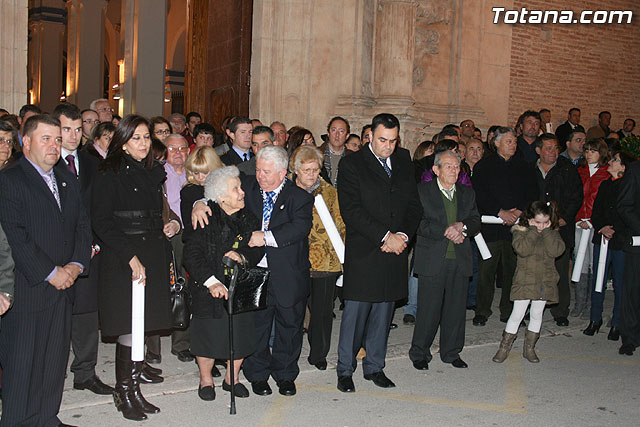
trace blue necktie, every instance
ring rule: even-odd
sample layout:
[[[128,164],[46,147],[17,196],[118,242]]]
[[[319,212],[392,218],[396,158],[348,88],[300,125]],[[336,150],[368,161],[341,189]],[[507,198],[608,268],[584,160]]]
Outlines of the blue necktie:
[[[263,201],[263,231],[268,230],[270,219],[273,211],[274,205],[274,197],[276,193],[274,191],[270,191],[265,193],[266,196]]]
[[[391,178],[392,172],[388,165],[387,164],[386,159],[384,159],[378,158],[378,159],[381,163],[385,171],[389,177],[390,178]]]

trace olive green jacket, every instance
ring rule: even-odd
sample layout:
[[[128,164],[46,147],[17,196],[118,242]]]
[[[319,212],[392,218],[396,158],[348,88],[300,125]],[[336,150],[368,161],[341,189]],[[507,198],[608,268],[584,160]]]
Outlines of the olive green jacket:
[[[539,233],[534,226],[527,227],[515,225],[510,229],[513,235],[512,244],[517,257],[517,265],[513,280],[510,297],[511,301],[528,299],[535,300],[543,300],[550,304],[558,303],[558,290],[557,285],[559,278],[559,274],[555,266],[555,259],[565,251],[565,245],[558,231],[548,228]]]

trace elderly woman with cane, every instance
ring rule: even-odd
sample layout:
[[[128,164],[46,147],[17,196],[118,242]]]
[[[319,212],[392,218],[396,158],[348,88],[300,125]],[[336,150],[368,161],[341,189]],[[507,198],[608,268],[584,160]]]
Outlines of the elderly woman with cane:
[[[224,285],[226,272],[222,261],[225,256],[246,266],[255,266],[264,255],[264,247],[248,247],[252,231],[260,229],[260,220],[245,208],[244,195],[239,177],[239,171],[234,165],[211,171],[205,182],[204,194],[212,213],[208,224],[203,228],[197,228],[185,243],[184,253],[185,265],[191,277],[189,285],[192,296],[191,351],[196,356],[200,373],[200,382],[197,395],[203,400],[210,401],[215,399],[215,393],[213,379],[211,372],[216,358],[227,359],[229,355],[229,321],[223,302],[228,296],[228,288]],[[249,390],[239,382],[239,370],[245,358],[255,351],[254,313],[246,312],[234,316],[234,329],[233,336],[235,357],[233,369],[233,386],[236,397],[249,397]],[[222,384],[223,391],[231,391],[231,368],[227,362],[227,372]]]

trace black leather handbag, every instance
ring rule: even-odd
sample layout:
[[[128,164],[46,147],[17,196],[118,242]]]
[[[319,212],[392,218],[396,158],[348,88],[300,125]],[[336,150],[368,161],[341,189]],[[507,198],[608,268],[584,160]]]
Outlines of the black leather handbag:
[[[223,257],[223,263],[230,268],[229,287],[229,300],[226,302],[229,314],[236,314],[266,308],[267,306],[268,282],[270,273],[268,269],[260,267],[253,267],[247,268],[242,264],[236,262],[227,257]],[[230,300],[231,302],[231,307],[228,306]]]
[[[190,313],[188,301],[189,296],[187,290],[185,278],[181,276],[176,268],[175,256],[172,250],[172,260],[170,264],[170,297],[172,328],[177,329],[184,329],[188,328],[190,321]]]

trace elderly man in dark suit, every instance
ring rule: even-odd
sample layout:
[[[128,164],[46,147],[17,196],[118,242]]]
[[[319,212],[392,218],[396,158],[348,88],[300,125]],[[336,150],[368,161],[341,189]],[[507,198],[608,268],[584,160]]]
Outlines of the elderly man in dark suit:
[[[467,364],[459,357],[464,345],[466,301],[469,279],[473,272],[473,259],[469,238],[476,235],[480,230],[480,220],[475,201],[475,193],[470,187],[457,183],[461,159],[457,154],[451,151],[444,151],[436,154],[433,169],[437,179],[417,186],[423,211],[422,219],[417,231],[416,254],[414,270],[419,276],[417,317],[409,355],[414,367],[419,370],[427,370],[432,357],[430,349],[439,326],[440,328],[440,357],[443,362],[452,364],[455,368],[466,368]]]
[[[620,331],[622,339],[622,343],[618,354],[631,355],[640,344],[640,247],[628,246],[627,251],[624,273]],[[635,161],[627,170],[624,177],[618,198],[617,207],[619,215],[634,236],[640,236],[640,161]]]
[[[257,351],[245,360],[243,371],[246,377],[252,384],[253,392],[259,395],[272,394],[267,380],[271,375],[277,383],[281,395],[290,396],[296,393],[295,380],[299,372],[298,361],[301,352],[303,335],[302,331],[306,302],[310,289],[308,234],[312,225],[313,197],[286,178],[288,159],[286,151],[279,146],[268,146],[261,149],[256,156],[256,177],[246,176],[243,182],[246,207],[262,221],[262,229],[253,232],[249,246],[266,246],[266,255],[258,266],[268,266],[271,271],[267,309],[255,312]],[[275,319],[275,339],[270,350],[269,340]]]
[[[408,274],[407,244],[417,228],[421,214],[410,154],[406,149],[396,147],[400,126],[398,119],[390,114],[378,114],[372,121],[372,141],[359,151],[343,158],[340,163],[337,184],[340,208],[346,227],[344,278],[343,294],[345,303],[341,324],[338,354],[338,389],[343,392],[354,392],[355,388],[352,377],[357,365],[356,356],[361,347],[365,348],[367,354],[363,361],[364,378],[385,389],[396,386],[384,373],[388,332],[392,317],[395,301],[406,298]]]
[[[89,267],[89,274],[83,277],[79,277],[75,285],[75,298],[72,311],[72,346],[75,356],[70,368],[74,375],[74,388],[80,390],[86,389],[101,395],[112,395],[113,388],[103,383],[96,374],[95,369],[98,351],[99,337],[97,282],[100,256],[96,256],[94,248],[100,247],[93,243],[91,261]],[[61,103],[54,109],[52,116],[61,122],[61,155],[58,164],[67,168],[71,173],[77,177],[84,205],[89,215],[93,180],[97,172],[99,161],[86,151],[79,150],[82,134],[82,116],[78,107],[69,103]]]
[[[79,274],[89,267],[92,235],[88,217],[83,204],[77,179],[62,165],[56,165],[60,157],[61,143],[60,121],[47,115],[36,115],[26,121],[23,138],[24,156],[0,175],[0,221],[6,233],[16,264],[15,299],[13,308],[5,315],[0,333],[0,360],[4,369],[3,382],[3,411],[0,426],[31,425],[53,426],[61,424],[57,416],[61,400],[69,351],[74,284]]]

